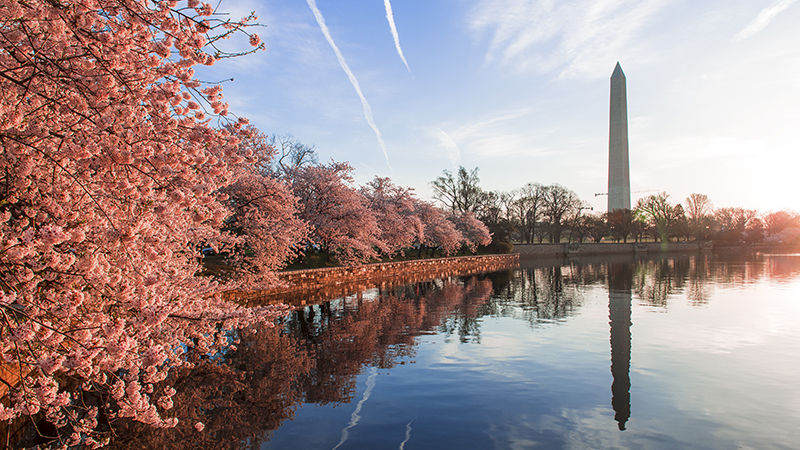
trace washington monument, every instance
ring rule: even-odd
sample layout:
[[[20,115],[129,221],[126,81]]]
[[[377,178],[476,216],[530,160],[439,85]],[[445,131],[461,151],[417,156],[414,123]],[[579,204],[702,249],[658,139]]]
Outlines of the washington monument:
[[[608,213],[621,209],[630,209],[630,190],[628,144],[628,128],[626,90],[626,78],[618,61],[610,79],[610,105],[609,138],[608,190]]]

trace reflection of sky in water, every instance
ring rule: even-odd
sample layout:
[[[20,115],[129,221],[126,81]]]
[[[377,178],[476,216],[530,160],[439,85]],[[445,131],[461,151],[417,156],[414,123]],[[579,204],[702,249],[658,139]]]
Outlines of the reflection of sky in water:
[[[614,323],[627,323],[625,284],[614,284],[613,266],[600,263],[568,264],[555,271],[550,267],[524,267],[505,280],[494,276],[495,295],[479,307],[470,327],[442,326],[438,333],[417,336],[415,353],[389,369],[365,370],[358,376],[350,403],[300,406],[293,421],[285,421],[263,448],[333,448],[368,388],[369,398],[359,404],[357,424],[349,428],[344,448],[529,448],[538,445],[561,448],[676,448],[794,447],[800,440],[800,385],[797,374],[800,367],[800,257],[736,259],[723,262],[682,257],[677,260],[646,261],[621,273],[630,280],[630,419],[623,410],[626,431],[619,431],[612,406],[608,285],[611,281],[623,306]],[[618,366],[626,370],[625,329],[616,338]],[[614,408],[624,409],[627,399],[624,395]]]

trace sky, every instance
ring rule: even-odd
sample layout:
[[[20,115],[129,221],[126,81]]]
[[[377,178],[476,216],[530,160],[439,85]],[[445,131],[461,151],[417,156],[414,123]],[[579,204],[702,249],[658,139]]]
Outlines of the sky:
[[[539,0],[296,0],[224,0],[218,9],[239,17],[256,10],[265,52],[223,61],[197,74],[207,80],[235,79],[222,85],[231,110],[269,135],[292,135],[304,143],[316,145],[320,161],[349,161],[355,169],[356,182],[363,183],[377,175],[391,177],[397,184],[413,187],[421,198],[432,198],[430,182],[446,170],[478,167],[483,189],[509,191],[530,182],[561,184],[571,189],[598,212],[605,212],[607,183],[609,78],[618,60],[627,76],[632,204],[640,197],[663,191],[680,203],[692,192],[707,194],[715,207],[740,206],[765,211],[800,207],[800,0]]]

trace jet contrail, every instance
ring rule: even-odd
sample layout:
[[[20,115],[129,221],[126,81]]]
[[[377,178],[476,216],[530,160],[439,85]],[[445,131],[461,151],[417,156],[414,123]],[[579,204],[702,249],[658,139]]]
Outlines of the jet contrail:
[[[755,19],[752,21],[734,37],[734,41],[741,41],[750,37],[761,31],[769,25],[773,18],[792,5],[797,0],[779,0],[770,6],[761,10]]]
[[[323,34],[330,46],[333,50],[341,67],[346,74],[361,101],[364,115],[367,122],[374,132],[388,165],[389,161],[387,150],[380,131],[374,121],[371,107],[362,92],[358,81],[350,69],[338,47],[333,40],[328,28],[322,15],[316,4],[316,0],[307,0],[307,3],[311,10]]]
[[[390,0],[384,0],[384,4],[386,13],[386,17],[389,24],[390,30],[393,37],[397,52],[409,72],[411,72],[410,68],[401,48],[400,44],[399,37],[394,19],[391,5]]]
[[[342,430],[340,441],[332,450],[335,450],[345,443],[349,437],[349,430],[357,425],[361,417],[359,414],[363,405],[369,398],[376,383],[375,378],[377,375],[377,368],[372,367],[366,382],[366,389],[363,394],[362,398],[357,404],[355,409],[351,415],[350,423]],[[307,0],[310,2],[315,0]]]

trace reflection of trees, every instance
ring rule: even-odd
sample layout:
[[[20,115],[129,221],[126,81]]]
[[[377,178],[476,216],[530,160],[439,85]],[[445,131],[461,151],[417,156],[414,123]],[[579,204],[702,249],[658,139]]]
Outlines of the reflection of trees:
[[[800,256],[796,255],[775,255],[768,257],[766,264],[766,269],[771,278],[782,281],[797,277],[800,272]]]
[[[358,296],[338,302],[309,307],[297,311],[287,324],[289,333],[302,340],[313,359],[311,370],[301,378],[306,402],[323,403],[335,403],[349,401],[355,389],[355,378],[366,363],[382,367],[391,367],[398,359],[412,355],[415,336],[437,330],[452,333],[457,332],[463,339],[478,329],[474,322],[478,303],[485,302],[492,292],[490,280],[472,277],[462,284],[455,281],[436,281],[407,286],[380,295],[371,301]]]
[[[708,281],[710,276],[709,269],[709,255],[699,255],[692,259],[692,263],[689,271],[688,278],[685,289],[686,295],[691,304],[695,306],[699,306],[708,303],[709,294],[709,285]]]
[[[765,278],[779,281],[793,278],[800,274],[800,257],[787,255],[758,255],[739,252],[713,257],[707,254],[672,256],[668,258],[642,260],[636,265],[634,277],[634,291],[641,301],[648,306],[666,307],[669,296],[683,292],[692,305],[698,306],[707,303],[713,285],[726,286],[739,286],[760,281]]]
[[[758,274],[760,279],[760,271],[754,271],[751,265],[751,256],[742,254],[730,254],[725,257],[726,264],[715,264],[712,268],[711,276],[714,281],[727,285],[742,285],[751,281],[755,281],[754,275]]]
[[[481,307],[480,315],[515,317],[526,321],[532,325],[561,320],[571,316],[582,304],[584,290],[605,278],[605,265],[596,260],[586,263],[577,260],[563,265],[559,263],[538,265],[534,263],[530,263],[506,276],[501,283],[495,282],[495,296],[487,303]]]
[[[455,298],[448,304],[454,304],[453,312],[446,317],[439,328],[439,331],[447,335],[458,335],[460,342],[480,342],[480,327],[479,314],[480,308],[491,296],[493,292],[492,285],[489,280],[483,280],[478,284],[473,278],[470,283],[466,284],[466,291],[460,295],[456,292],[451,293],[462,298]]]
[[[723,264],[715,263],[710,264],[709,275],[716,283],[729,286],[738,286],[755,282],[765,278],[781,281],[793,277],[800,273],[800,257],[785,255],[755,255],[749,252],[726,253]]]
[[[413,354],[414,337],[433,331],[450,323],[471,323],[476,316],[478,305],[486,301],[493,291],[490,280],[473,277],[464,281],[454,278],[400,287],[371,298],[359,295],[304,308],[295,312],[286,321],[285,327],[238,330],[238,343],[229,347],[226,354],[194,361],[193,367],[174,371],[165,382],[177,389],[170,413],[180,420],[176,428],[157,429],[128,420],[115,424],[116,438],[112,445],[119,448],[258,448],[283,421],[292,417],[298,402],[333,403],[349,401],[355,389],[356,378],[366,364],[386,368]],[[477,325],[461,325],[455,330],[466,329],[475,332]],[[200,433],[193,427],[200,421],[206,428]]]
[[[174,407],[169,412],[180,420],[175,428],[156,429],[138,422],[125,421],[117,427],[113,445],[120,448],[258,448],[260,443],[268,438],[268,432],[277,428],[282,421],[293,416],[295,405],[302,398],[297,388],[301,376],[309,371],[311,360],[309,354],[300,347],[297,339],[285,335],[277,328],[260,328],[239,331],[240,343],[226,355],[224,362],[206,359],[196,361],[193,368],[183,368],[171,374],[167,381],[177,392],[173,398]],[[199,432],[193,427],[198,422],[204,423],[205,431]]]
[[[668,269],[668,265],[663,261],[649,261],[638,266],[636,272],[635,290],[637,295],[642,301],[651,306],[660,306],[665,307],[667,298],[673,291],[673,287],[671,283],[672,278]]]
[[[305,394],[305,402],[324,403],[349,401],[355,389],[355,376],[360,372],[363,365],[369,363],[386,366],[391,365],[392,358],[384,356],[391,344],[396,357],[404,356],[414,337],[405,332],[406,328],[418,328],[421,322],[421,313],[412,302],[405,298],[392,295],[381,295],[376,299],[368,301],[358,297],[352,302],[344,301],[337,305],[327,303],[298,310],[289,322],[288,326],[291,334],[304,341],[306,349],[313,355],[312,369],[301,377],[302,389]]]
[[[606,268],[607,264],[605,262],[601,263],[595,260],[584,261],[574,260],[568,264],[569,270],[565,277],[565,283],[570,284],[575,284],[576,286],[585,287],[602,282],[606,276]]]
[[[648,260],[642,261],[637,265],[634,284],[634,290],[641,300],[649,306],[666,307],[669,296],[680,291],[683,287],[691,267],[689,256],[682,256],[666,259]]]

